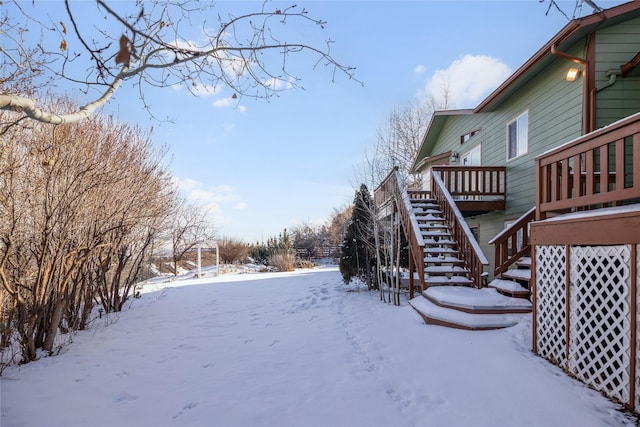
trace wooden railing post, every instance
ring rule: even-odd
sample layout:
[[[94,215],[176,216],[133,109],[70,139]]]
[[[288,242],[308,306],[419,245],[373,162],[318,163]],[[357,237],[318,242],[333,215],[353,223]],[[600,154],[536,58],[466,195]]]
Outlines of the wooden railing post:
[[[536,207],[533,207],[519,218],[512,224],[489,241],[489,244],[495,245],[494,272],[494,277],[505,271],[520,258],[530,252],[529,224],[535,219],[536,211]],[[518,237],[520,236],[522,240],[519,247]]]

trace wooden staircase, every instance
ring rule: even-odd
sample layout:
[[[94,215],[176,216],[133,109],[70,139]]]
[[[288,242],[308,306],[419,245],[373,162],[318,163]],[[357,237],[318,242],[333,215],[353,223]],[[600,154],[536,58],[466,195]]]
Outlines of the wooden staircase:
[[[476,284],[471,278],[465,261],[460,255],[457,242],[453,239],[450,226],[442,214],[439,204],[433,199],[411,199],[410,203],[424,241],[424,285],[421,295],[410,300],[410,304],[420,315],[426,323],[468,330],[487,330],[515,326],[522,318],[523,314],[531,312],[532,307],[528,299],[528,290],[520,284],[529,270],[525,269],[526,259],[521,262],[521,267],[511,278],[506,271],[502,278],[492,281],[491,287],[482,289],[482,284]]]
[[[463,286],[473,286],[473,282],[469,277],[469,271],[465,266],[465,261],[459,258],[457,243],[452,237],[449,226],[438,205],[434,199],[411,199],[411,205],[415,215],[424,241],[425,287],[446,285]]]
[[[470,330],[494,329],[512,326],[532,311],[531,303],[526,298],[513,298],[517,292],[510,295],[498,291],[496,287],[486,288],[484,282],[489,262],[473,235],[449,189],[440,176],[453,177],[444,170],[437,174],[432,170],[430,191],[419,190],[408,191],[396,166],[375,190],[374,199],[382,214],[389,217],[397,214],[405,234],[409,250],[409,286],[410,304],[422,317],[428,323]],[[490,168],[484,168],[494,175],[469,181],[468,189],[476,196],[503,197],[499,205],[487,204],[480,200],[485,211],[491,207],[504,209],[504,177],[504,171],[494,171]],[[473,190],[469,185],[491,182],[495,190],[477,188]],[[420,283],[422,294],[413,298],[416,276]],[[457,169],[455,176],[469,172],[479,172],[472,168]],[[512,257],[499,267],[505,270],[516,260]],[[500,240],[512,241],[511,233]],[[506,247],[502,242],[500,248]]]

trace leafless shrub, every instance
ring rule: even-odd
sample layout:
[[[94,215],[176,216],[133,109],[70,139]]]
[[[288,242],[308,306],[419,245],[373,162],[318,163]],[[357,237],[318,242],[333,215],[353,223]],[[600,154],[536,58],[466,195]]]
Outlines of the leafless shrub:
[[[268,264],[283,272],[291,271],[295,271],[295,255],[291,251],[279,250],[269,256],[268,260]]]
[[[0,287],[4,301],[0,318],[12,330],[3,336],[18,337],[23,362],[35,360],[38,348],[51,352],[55,350],[57,334],[84,328],[96,300],[107,311],[119,311],[129,297],[143,261],[174,202],[174,195],[170,179],[161,162],[162,154],[153,150],[148,135],[139,129],[120,124],[111,117],[93,116],[87,120],[74,125],[58,126],[45,125],[34,122],[10,128],[0,140]]]
[[[227,237],[223,237],[217,241],[219,249],[220,259],[222,263],[232,264],[243,261],[249,256],[250,250],[250,246],[240,239]]]

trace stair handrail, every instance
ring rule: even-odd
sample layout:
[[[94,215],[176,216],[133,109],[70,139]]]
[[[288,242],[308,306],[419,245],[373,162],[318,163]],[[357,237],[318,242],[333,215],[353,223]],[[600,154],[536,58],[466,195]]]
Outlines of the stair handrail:
[[[494,276],[497,276],[505,271],[514,263],[523,256],[529,253],[531,248],[529,230],[529,224],[535,220],[536,210],[536,206],[533,206],[530,210],[521,215],[516,221],[507,227],[490,240],[489,244],[495,245],[494,272]],[[522,232],[522,247],[518,250],[518,233]],[[511,254],[508,253],[511,249]]]
[[[425,242],[420,230],[419,224],[415,215],[410,199],[401,174],[397,168],[395,172],[396,179],[395,179],[397,194],[403,203],[397,203],[399,215],[410,247],[415,267],[416,267],[421,285],[424,284],[424,272],[425,268],[424,261],[424,254]]]
[[[420,231],[419,225],[411,204],[411,200],[404,184],[403,179],[398,167],[396,166],[376,189],[374,193],[374,198],[377,204],[385,204],[394,199],[407,239],[410,248],[410,252],[419,277],[420,283],[424,285],[424,239]]]
[[[442,214],[452,228],[451,230],[452,236],[458,245],[460,258],[464,261],[465,265],[470,272],[469,274],[474,283],[477,288],[483,288],[483,279],[484,267],[490,265],[479,244],[473,235],[469,227],[444,183],[439,174],[432,170],[431,176],[432,196],[437,202],[442,210]]]

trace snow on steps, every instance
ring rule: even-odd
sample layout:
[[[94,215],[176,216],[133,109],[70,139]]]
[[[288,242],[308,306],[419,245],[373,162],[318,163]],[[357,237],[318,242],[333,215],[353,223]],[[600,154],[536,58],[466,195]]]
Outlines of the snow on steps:
[[[496,289],[500,293],[507,296],[518,298],[529,298],[530,294],[530,291],[519,283],[515,281],[496,278],[489,283],[488,286]]]
[[[422,295],[409,301],[410,305],[421,315],[427,324],[433,324],[468,330],[483,330],[496,329],[514,326],[521,320],[523,315],[531,312],[531,304],[528,300],[507,297],[498,293],[496,289],[490,288],[479,289],[466,287],[452,286],[429,287]]]
[[[505,271],[502,275],[502,277],[513,280],[520,280],[529,282],[531,279],[531,269],[525,269],[519,268],[517,269],[512,269]]]
[[[431,275],[425,278],[425,283],[431,287],[454,286],[473,286],[473,281],[465,276],[457,275],[453,275],[449,277],[445,275],[441,276],[435,275]]]

